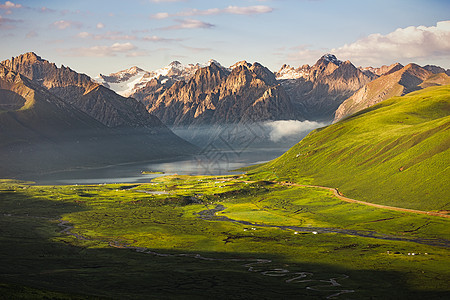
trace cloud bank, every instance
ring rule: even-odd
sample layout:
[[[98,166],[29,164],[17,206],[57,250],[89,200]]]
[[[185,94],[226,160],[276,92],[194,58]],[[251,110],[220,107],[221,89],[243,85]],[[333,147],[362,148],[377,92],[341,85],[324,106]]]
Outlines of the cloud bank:
[[[266,122],[264,125],[270,129],[269,137],[272,142],[278,142],[284,139],[296,139],[300,140],[304,135],[314,129],[324,126],[328,124],[312,121],[285,120]]]
[[[22,5],[20,4],[16,4],[10,1],[6,1],[4,4],[0,4],[0,9],[5,10],[5,14],[10,15],[8,14],[12,14],[12,9],[22,8]]]
[[[244,15],[248,15],[269,13],[273,11],[273,8],[267,6],[259,5],[257,6],[240,7],[238,6],[229,6],[225,8],[221,9],[217,8],[205,9],[207,10],[192,9],[172,14],[167,13],[165,12],[161,12],[151,16],[152,18],[159,19],[163,19],[171,17],[180,17],[199,16],[210,15],[227,14]]]
[[[78,28],[82,27],[82,24],[80,22],[74,21],[62,20],[60,20],[53,23],[52,22],[52,26],[58,29],[63,30],[67,29],[71,27],[75,27]]]
[[[202,28],[206,29],[216,27],[213,24],[193,19],[187,19],[185,20],[175,20],[178,24],[162,28],[164,30],[172,30],[187,29],[191,29]]]
[[[450,58],[450,21],[442,21],[433,26],[428,27],[424,26],[412,26],[404,28],[399,28],[392,32],[384,35],[378,33],[372,34],[353,43],[345,45],[341,47],[332,49],[331,52],[341,57],[357,62],[362,63],[366,62],[373,63],[379,63],[388,60],[395,60],[406,59],[410,60],[424,58]]]
[[[92,57],[100,57],[115,56],[118,54],[126,54],[130,56],[140,56],[135,52],[131,52],[137,48],[136,46],[128,42],[129,43],[115,43],[110,46],[103,46],[105,45],[99,46],[88,47],[76,48],[72,49],[69,51],[73,56]]]
[[[150,0],[151,2],[156,3],[168,3],[179,2],[183,2],[186,0]]]
[[[138,38],[134,35],[129,35],[121,33],[123,32],[113,31],[109,31],[103,34],[92,34],[88,32],[81,32],[77,34],[78,39],[79,38],[84,38],[82,39],[90,38],[96,40],[135,40]]]

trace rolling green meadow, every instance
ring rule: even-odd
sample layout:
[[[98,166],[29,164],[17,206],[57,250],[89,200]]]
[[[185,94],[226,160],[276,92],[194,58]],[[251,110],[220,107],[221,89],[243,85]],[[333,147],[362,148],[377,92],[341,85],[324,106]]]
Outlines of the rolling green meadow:
[[[0,289],[5,298],[92,298],[167,299],[206,298],[212,296],[219,298],[255,299],[292,298],[296,297],[346,299],[443,297],[448,294],[449,234],[448,219],[430,216],[384,210],[340,201],[329,192],[314,188],[288,187],[265,181],[251,181],[246,176],[216,177],[167,176],[159,178],[150,184],[132,185],[60,186],[36,186],[4,180],[1,186],[1,254]]]
[[[335,187],[347,197],[392,206],[445,213],[449,210],[449,164],[450,86],[430,88],[388,100],[337,123],[313,132],[282,156],[266,164],[247,168],[245,174],[224,176],[190,176],[174,175],[159,177],[143,184],[40,186],[32,183],[6,179],[0,181],[0,298],[7,299],[230,299],[445,299],[450,295],[450,226],[449,218],[384,209],[341,201],[329,191],[319,188],[282,184],[287,181],[299,184]]]
[[[450,187],[448,183],[450,176],[450,85],[439,87],[433,87],[389,99],[329,126],[314,131],[279,158],[256,169],[261,174],[266,173],[266,178],[333,187],[338,187],[343,194],[351,198],[386,205],[423,210],[450,210]],[[253,171],[255,167],[246,169]]]

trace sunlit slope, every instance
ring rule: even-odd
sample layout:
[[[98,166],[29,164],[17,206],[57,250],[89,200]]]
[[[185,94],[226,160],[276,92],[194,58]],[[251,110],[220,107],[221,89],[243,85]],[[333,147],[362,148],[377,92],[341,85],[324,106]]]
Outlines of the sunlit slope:
[[[272,177],[284,180],[339,188],[342,193],[349,197],[370,202],[415,209],[428,210],[450,210],[450,166],[450,85],[439,87],[432,87],[403,96],[392,98],[358,113],[338,123],[314,131],[283,155],[275,160],[258,168],[257,171],[266,171]]]

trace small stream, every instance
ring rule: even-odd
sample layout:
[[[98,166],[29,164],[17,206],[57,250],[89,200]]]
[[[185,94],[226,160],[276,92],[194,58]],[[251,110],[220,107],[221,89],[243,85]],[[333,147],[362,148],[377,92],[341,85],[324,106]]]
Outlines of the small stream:
[[[190,253],[173,254],[157,252],[144,247],[137,247],[118,241],[109,241],[109,246],[116,248],[133,250],[137,252],[151,255],[159,257],[183,257],[207,261],[233,262],[244,263],[242,266],[248,269],[246,271],[259,273],[264,276],[277,277],[282,277],[286,283],[293,284],[306,284],[305,289],[328,294],[324,299],[332,299],[344,294],[356,292],[355,290],[345,289],[338,281],[347,279],[350,276],[343,274],[339,274],[335,277],[325,279],[310,272],[293,272],[285,268],[271,268],[267,265],[273,262],[272,260],[260,258],[223,258],[205,257],[200,254]],[[74,227],[69,224],[70,223],[59,218],[59,226],[62,228],[61,233],[75,237],[77,239],[88,241],[100,241],[97,239],[91,238],[75,233],[71,231]]]

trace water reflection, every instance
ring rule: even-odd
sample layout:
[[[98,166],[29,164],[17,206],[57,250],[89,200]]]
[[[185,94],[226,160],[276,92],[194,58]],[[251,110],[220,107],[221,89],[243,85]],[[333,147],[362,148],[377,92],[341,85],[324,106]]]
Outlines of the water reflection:
[[[150,182],[152,179],[160,176],[177,174],[180,175],[225,175],[238,174],[241,172],[232,172],[232,170],[253,164],[260,163],[276,158],[285,152],[288,148],[284,147],[282,148],[258,149],[248,149],[236,155],[236,153],[232,151],[217,150],[216,152],[201,153],[195,157],[183,160],[179,160],[152,162],[144,162],[91,169],[82,169],[53,173],[25,178],[25,180],[30,180],[42,185],[90,184],[133,183],[141,183]],[[143,174],[143,171],[162,172],[165,174]]]

